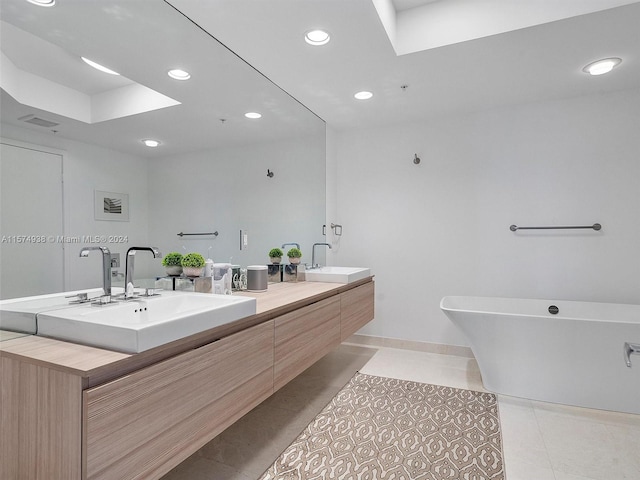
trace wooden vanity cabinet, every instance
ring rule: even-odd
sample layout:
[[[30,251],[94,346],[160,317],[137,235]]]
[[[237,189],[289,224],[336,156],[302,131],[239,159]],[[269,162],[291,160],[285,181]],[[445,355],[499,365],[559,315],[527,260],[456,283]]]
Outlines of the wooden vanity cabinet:
[[[275,320],[274,391],[279,389],[333,349],[340,344],[340,297],[337,295],[276,318]]]
[[[56,479],[81,480],[81,417],[82,407],[81,400],[82,378],[76,375],[21,361],[17,359],[2,356],[0,360],[0,435],[0,480],[15,480],[30,479],[43,480]]]
[[[341,310],[340,335],[340,341],[344,341],[349,337],[374,318],[374,282],[369,282],[340,294]]]
[[[329,288],[327,284],[285,285],[272,289],[271,304],[262,311],[264,321],[196,348],[182,350],[157,361],[131,368],[138,357],[37,337],[12,340],[0,353],[0,458],[0,478],[37,480],[158,479],[330,351],[373,318],[374,283],[370,280],[357,286],[337,286]]]
[[[268,321],[215,342],[158,363],[118,379],[83,392],[83,430],[84,445],[83,464],[87,470],[82,478],[93,479],[158,478],[181,462],[273,393],[273,321]]]

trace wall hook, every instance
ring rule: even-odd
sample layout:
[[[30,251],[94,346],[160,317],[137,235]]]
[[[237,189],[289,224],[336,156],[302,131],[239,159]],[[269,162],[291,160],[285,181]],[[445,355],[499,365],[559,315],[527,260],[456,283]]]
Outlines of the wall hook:
[[[267,169],[267,177],[272,178],[274,176],[274,172],[270,171],[270,169]]]
[[[420,164],[421,160],[417,155],[417,152],[414,156],[413,163],[417,165]]]

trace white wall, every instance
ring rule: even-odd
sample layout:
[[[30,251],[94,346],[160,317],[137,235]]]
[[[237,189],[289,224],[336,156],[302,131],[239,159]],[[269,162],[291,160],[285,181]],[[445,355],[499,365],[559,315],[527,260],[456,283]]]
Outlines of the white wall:
[[[148,225],[149,210],[148,195],[147,160],[94,146],[77,142],[69,142],[64,160],[65,196],[65,228],[69,235],[87,235],[113,237],[125,236],[128,241],[121,244],[118,239],[92,245],[106,245],[112,253],[120,253],[121,266],[118,271],[124,274],[126,251],[131,246],[149,246]],[[71,245],[67,255],[68,290],[88,288],[89,283],[93,286],[102,286],[101,266],[102,260],[99,252],[94,252],[87,258],[79,258],[78,254],[81,246]],[[129,194],[129,222],[94,220],[94,190]],[[148,269],[142,261],[136,261],[136,278],[144,278],[148,276]]]
[[[335,158],[328,158],[337,171],[335,222],[344,225],[344,236],[335,239],[329,260],[332,264],[370,266],[376,276],[376,319],[360,333],[379,336],[465,346],[466,340],[439,310],[439,301],[445,295],[471,295],[586,300],[640,304],[640,135],[640,89],[615,94],[533,104],[422,123],[337,133]],[[602,223],[603,231],[510,232],[509,225],[584,225]],[[418,167],[412,163],[416,152],[423,161]]]
[[[338,214],[337,197],[338,177],[337,166],[338,144],[339,134],[327,124],[326,133],[326,218],[325,225],[327,225],[325,241],[333,245],[333,248],[339,248],[339,243],[340,237],[336,237],[329,225],[337,223]],[[323,252],[326,256],[327,264],[333,264],[331,259],[336,257],[337,251],[331,252]]]
[[[121,270],[124,274],[124,263],[126,250],[131,246],[148,245],[148,195],[147,160],[96,146],[12,126],[2,123],[2,133],[4,137],[60,152],[63,156],[64,228],[65,235],[72,237],[81,236],[126,236],[129,243],[73,243],[65,244],[65,290],[83,289],[102,286],[102,258],[98,252],[93,253],[87,258],[79,258],[79,251],[84,246],[106,245],[112,253],[121,253]],[[129,222],[100,221],[94,219],[94,190],[122,193],[129,193],[130,217]],[[37,194],[37,179],[34,179],[34,192],[25,192],[24,198],[18,201],[28,201],[29,195]],[[141,261],[140,275],[145,276],[144,265]]]
[[[58,153],[63,156],[64,196],[64,234],[69,237],[84,236],[125,236],[128,242],[70,243],[64,245],[65,290],[83,289],[102,286],[101,257],[97,252],[86,258],[78,258],[79,251],[84,246],[106,245],[114,253],[120,253],[121,261],[119,272],[124,273],[126,250],[132,246],[157,246],[163,254],[173,251],[197,251],[220,262],[231,260],[242,265],[268,262],[268,250],[288,242],[300,242],[304,261],[311,262],[311,244],[324,241],[322,226],[325,216],[325,139],[322,135],[285,142],[252,145],[150,160],[54,136],[3,124],[2,133],[4,137]],[[94,190],[129,194],[130,222],[97,221],[94,217]],[[136,279],[149,278],[165,273],[160,260],[143,253],[136,255]],[[219,230],[219,237],[177,237],[178,232],[206,232]],[[249,247],[243,251],[239,250],[239,229],[249,231]],[[267,167],[274,172],[274,178],[267,178]],[[25,194],[23,201],[28,201],[29,195]]]
[[[304,261],[311,262],[311,244],[323,241],[322,226],[325,214],[325,140],[322,135],[316,138],[302,138],[292,141],[228,148],[164,158],[150,163],[149,177],[150,187],[150,238],[156,239],[163,254],[172,251],[183,253],[198,252],[206,257],[211,256],[215,262],[229,262],[242,265],[267,264],[269,250],[286,242],[300,243]],[[178,237],[177,233],[214,232],[219,231],[218,237]],[[248,248],[240,250],[240,229],[249,233]],[[267,169],[275,172],[272,178],[267,177]]]

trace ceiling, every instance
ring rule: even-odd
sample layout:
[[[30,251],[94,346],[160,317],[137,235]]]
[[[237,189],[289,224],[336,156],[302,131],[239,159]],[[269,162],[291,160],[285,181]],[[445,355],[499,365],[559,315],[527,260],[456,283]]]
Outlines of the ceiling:
[[[504,106],[636,88],[640,86],[640,5],[638,1],[622,6],[618,0],[596,0],[589,2],[557,2],[542,0],[529,0],[523,3],[538,3],[548,11],[565,4],[587,4],[605,10],[405,55],[396,54],[375,7],[381,0],[218,0],[211,2],[195,0],[169,0],[178,8],[321,117],[336,130],[407,122],[497,108]],[[609,75],[594,77],[582,73],[582,68],[591,61],[611,56],[622,57],[623,63]],[[304,32],[321,27],[331,33],[331,41],[323,47],[312,47],[303,41]],[[418,11],[418,7],[457,2],[462,5],[465,0],[394,0],[397,6]],[[356,101],[352,94],[367,89],[375,94],[370,101]],[[459,14],[462,19],[466,13],[462,9]],[[493,4],[499,0],[485,0]]]
[[[0,0],[0,45],[2,50],[1,81],[2,122],[35,131],[47,136],[44,146],[64,148],[64,144],[56,141],[51,136],[73,139],[142,157],[153,158],[258,143],[324,134],[324,123],[314,114],[163,0],[57,0],[56,6],[46,8],[35,6],[25,0]],[[157,109],[138,109],[154,91],[171,100]],[[82,55],[122,74],[114,77],[100,72],[83,63]],[[184,82],[171,79],[166,73],[172,68],[182,68],[191,72],[192,78]],[[50,127],[25,123],[33,117],[58,124]],[[161,147],[149,148],[143,145],[142,139],[161,140]],[[258,120],[246,119],[246,112],[260,112],[263,116]]]
[[[420,7],[425,5],[431,3],[438,1],[443,1],[441,0],[392,0],[393,8],[398,12],[408,10],[412,8]]]
[[[143,156],[152,155],[136,140],[121,139],[135,128],[138,136],[173,138],[175,143],[188,143],[192,151],[247,140],[247,127],[258,142],[273,139],[286,133],[304,133],[295,116],[275,106],[277,95],[286,95],[273,85],[258,87],[249,80],[253,67],[337,130],[378,126],[440,118],[519,104],[640,88],[640,1],[594,0],[583,2],[598,11],[441,46],[399,55],[380,15],[380,5],[391,5],[397,14],[406,16],[447,5],[469,24],[478,24],[482,19],[464,12],[465,0],[317,0],[155,0],[59,0],[55,8],[44,9],[29,5],[30,15],[15,13],[24,9],[25,0],[0,0],[2,18],[53,43],[36,58],[24,54],[24,46],[35,39],[23,36],[18,43],[9,28],[2,29],[2,50],[7,56],[24,58],[25,65],[17,65],[39,75],[52,74],[55,82],[64,83],[85,95],[95,95],[115,87],[95,72],[69,75],[67,67],[81,68],[76,55],[86,49],[107,60],[109,66],[127,78],[179,101],[180,105],[163,109],[171,112],[172,122],[160,121],[166,112],[145,113],[144,130],[134,127],[135,115],[108,123],[107,139],[103,130],[57,115],[50,116],[64,124],[59,133]],[[611,56],[623,58],[622,64],[610,74],[594,78],[582,72],[582,67],[593,60]],[[165,77],[166,67],[181,62],[198,72],[187,88]],[[245,126],[241,113],[255,105],[271,110],[277,125],[264,122]],[[10,113],[16,118],[30,112],[45,114],[47,109],[25,109],[2,89],[3,122]],[[212,48],[213,40],[189,22],[189,18],[250,64],[231,75],[231,52]],[[304,32],[321,27],[331,33],[331,43],[315,48],[303,42]],[[64,12],[64,23],[55,29],[41,10]],[[175,14],[170,4],[189,17],[179,29],[166,18]],[[98,11],[109,13],[109,22],[92,23],[85,20]],[[567,2],[527,0],[528,4],[543,3],[545,12]],[[352,94],[362,90],[374,92],[372,100],[356,101]],[[162,154],[177,153],[170,140]],[[67,58],[54,55],[56,48],[65,50]],[[485,0],[492,4],[511,0]],[[557,8],[559,18],[567,13]],[[269,92],[258,94],[263,87]]]

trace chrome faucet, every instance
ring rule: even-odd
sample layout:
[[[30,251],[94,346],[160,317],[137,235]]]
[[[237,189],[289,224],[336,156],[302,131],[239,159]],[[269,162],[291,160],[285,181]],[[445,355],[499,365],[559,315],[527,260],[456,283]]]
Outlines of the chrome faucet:
[[[286,243],[282,244],[281,248],[283,249],[287,246],[294,246],[299,249],[300,249],[300,247],[299,243],[293,242],[289,242],[291,243]]]
[[[95,250],[100,250],[102,254],[103,285],[104,295],[107,296],[111,296],[111,256],[110,251],[107,247],[103,246],[98,246],[94,247],[86,247],[82,248],[79,254],[80,257],[88,257],[90,251]]]
[[[137,251],[148,251],[152,253],[154,258],[158,258],[161,257],[161,253],[157,247],[132,247],[127,250],[125,269],[125,293],[124,298],[126,299],[131,297],[133,295],[128,293],[128,288],[129,284],[133,284],[134,263],[135,255]]]
[[[631,360],[630,356],[633,354],[640,354],[640,344],[633,344],[626,342],[625,342],[623,347],[624,353],[624,357],[627,367],[631,368],[632,366]]]
[[[312,249],[312,263],[311,268],[318,268],[321,266],[318,264],[316,264],[315,259],[315,247],[318,246],[326,246],[330,249],[332,248],[330,244],[328,243],[314,243]]]

